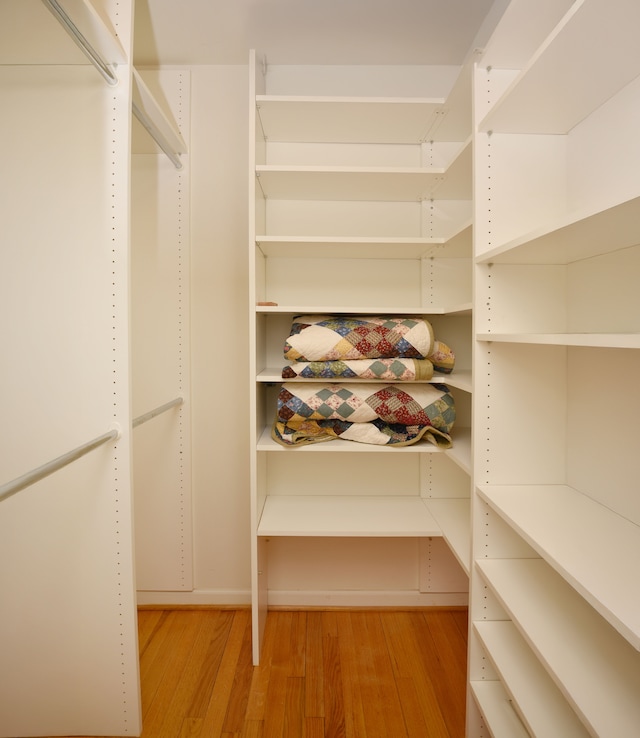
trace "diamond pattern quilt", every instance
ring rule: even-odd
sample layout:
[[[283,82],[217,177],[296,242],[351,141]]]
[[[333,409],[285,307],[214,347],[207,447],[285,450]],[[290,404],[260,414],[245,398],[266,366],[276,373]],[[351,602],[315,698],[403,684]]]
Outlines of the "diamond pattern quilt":
[[[450,432],[456,419],[453,399],[446,385],[434,384],[419,384],[407,386],[379,383],[345,383],[327,384],[283,383],[277,401],[277,415],[272,434],[274,439],[285,446],[297,446],[341,438],[358,442],[390,446],[407,446],[423,438],[445,449],[451,446]]]
[[[307,315],[295,317],[289,337],[285,340],[284,353],[286,359],[293,362],[344,361],[368,359],[405,359],[430,360],[437,371],[448,373],[452,371],[455,360],[454,352],[445,344],[435,340],[431,324],[421,317],[351,316]]]

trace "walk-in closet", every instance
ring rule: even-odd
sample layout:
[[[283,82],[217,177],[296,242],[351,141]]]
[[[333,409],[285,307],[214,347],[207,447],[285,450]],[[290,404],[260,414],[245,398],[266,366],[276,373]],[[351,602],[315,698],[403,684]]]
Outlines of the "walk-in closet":
[[[442,738],[618,738],[635,735],[640,724],[640,525],[638,439],[640,348],[640,142],[640,5],[634,0],[329,0],[239,0],[235,3],[157,0],[1,0],[0,9],[1,246],[0,639],[0,738],[103,735],[165,738],[163,719],[142,685],[152,672],[163,700],[200,706],[179,727],[183,734],[229,736],[263,728],[268,674],[286,684],[286,702],[314,710],[303,722],[314,735],[418,735],[435,713]],[[403,707],[351,718],[343,710],[377,701],[364,676],[352,674],[359,645],[376,661],[370,639],[397,647],[385,677]],[[318,663],[340,684],[339,709],[319,707]],[[176,640],[171,675],[142,657]],[[457,693],[467,706],[456,718],[438,714],[438,700]],[[200,656],[188,666],[189,633],[199,640]],[[441,693],[426,670],[427,655],[437,663]],[[211,675],[211,689],[201,690],[195,670]],[[466,683],[444,685],[448,666]]]

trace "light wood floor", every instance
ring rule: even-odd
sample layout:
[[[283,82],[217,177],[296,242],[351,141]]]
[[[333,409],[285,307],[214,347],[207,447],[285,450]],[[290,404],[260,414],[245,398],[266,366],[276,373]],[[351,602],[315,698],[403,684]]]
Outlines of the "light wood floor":
[[[144,738],[464,738],[467,610],[357,611],[271,611],[268,616],[261,665],[254,668],[251,663],[249,610],[140,610],[139,615],[140,653]]]

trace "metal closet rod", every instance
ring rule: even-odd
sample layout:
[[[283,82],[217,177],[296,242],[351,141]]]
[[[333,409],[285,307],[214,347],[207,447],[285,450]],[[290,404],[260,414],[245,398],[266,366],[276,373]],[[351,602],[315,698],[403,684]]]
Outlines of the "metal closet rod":
[[[46,463],[15,479],[0,486],[0,502],[57,471],[84,456],[93,450],[110,441],[118,438],[120,434],[118,430],[114,429]],[[133,428],[140,425],[172,408],[183,403],[183,398],[179,397],[162,405],[134,419],[132,423]]]
[[[73,450],[46,463],[19,477],[1,486],[0,487],[0,502],[40,480],[87,454],[98,447],[119,436],[119,431],[114,429],[78,447]]]
[[[71,19],[64,9],[60,6],[57,0],[41,0],[50,10],[109,85],[114,86],[118,84],[118,79],[112,67],[104,61]],[[166,139],[144,112],[134,103],[132,103],[132,112],[178,170],[183,167],[179,154],[175,152]]]
[[[182,169],[182,162],[178,153],[175,152],[169,143],[159,130],[153,123],[149,117],[137,106],[135,102],[132,102],[132,112],[155,141],[172,163],[177,170]]]
[[[114,86],[118,83],[118,79],[110,65],[105,62],[80,31],[63,8],[59,4],[56,0],[41,0],[54,15],[82,51],[105,79],[109,85]]]
[[[144,423],[174,407],[179,406],[183,404],[183,397],[178,397],[150,411],[135,418],[132,422],[132,427],[135,428]]]

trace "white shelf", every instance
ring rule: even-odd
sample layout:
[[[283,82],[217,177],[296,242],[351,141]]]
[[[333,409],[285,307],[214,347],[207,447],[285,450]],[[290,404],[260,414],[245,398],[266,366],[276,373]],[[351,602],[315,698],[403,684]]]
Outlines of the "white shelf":
[[[531,738],[517,714],[508,695],[500,681],[495,680],[479,681],[470,681],[470,686],[475,700],[494,738]]]
[[[457,498],[429,498],[424,501],[442,531],[444,539],[467,575],[470,573],[471,547],[470,500]]]
[[[609,0],[585,0],[575,2],[495,106],[480,124],[480,130],[509,133],[565,134],[577,124],[640,74],[640,56],[637,52],[637,30],[640,25],[640,3],[624,2],[613,3]],[[603,26],[606,22],[606,43],[603,42]]]
[[[327,314],[334,315],[338,314],[355,315],[393,315],[397,316],[408,315],[419,315],[423,316],[436,315],[465,315],[471,313],[471,303],[465,303],[460,305],[445,307],[413,306],[396,306],[392,307],[368,306],[338,306],[327,305],[321,306],[295,305],[256,305],[256,313],[275,313],[296,315],[313,314]]]
[[[589,733],[567,701],[511,621],[483,621],[474,623],[474,628],[486,652],[518,707],[518,712],[531,735],[543,738],[587,738]]]
[[[341,439],[336,439],[329,441],[314,443],[298,447],[285,447],[271,438],[271,426],[267,426],[259,437],[257,444],[257,450],[263,452],[308,453],[326,453],[330,452],[349,453],[443,453],[443,450],[424,440],[411,445],[398,447],[384,446],[362,443]],[[455,428],[452,437],[455,445]]]
[[[478,488],[479,495],[497,512],[616,629],[636,648],[640,651],[640,578],[621,574],[631,562],[640,562],[640,527],[570,487],[562,485],[491,486]]]
[[[256,174],[259,186],[266,199],[339,201],[343,200],[401,202],[416,202],[430,198],[444,178],[445,168],[379,167],[343,167],[256,165]],[[460,199],[470,199],[470,194],[460,193]],[[470,193],[470,182],[467,186]]]
[[[257,95],[256,100],[257,113],[264,137],[268,141],[283,142],[367,143],[393,143],[404,144],[419,143],[429,140],[429,132],[439,120],[445,102],[444,98],[415,98],[315,96],[285,96]]]
[[[439,527],[420,497],[398,496],[385,497],[377,496],[350,496],[346,494],[341,496],[267,496],[258,528],[258,536],[285,536],[408,537],[441,536]]]
[[[481,333],[476,335],[477,341],[490,342],[532,344],[588,347],[595,348],[612,348],[635,349],[640,348],[640,333],[634,333],[515,333]]]
[[[313,379],[307,378],[287,378],[286,380],[282,378],[282,366],[266,368],[257,374],[256,381],[264,383],[280,383],[284,381],[288,382],[311,383],[309,382],[322,383],[327,383],[327,381],[338,383],[344,382],[363,383],[393,383],[386,380],[375,379],[339,378],[328,380],[324,378]],[[471,392],[472,387],[471,382],[471,372],[454,372],[448,375],[435,373],[432,379],[414,383],[446,384],[451,387],[455,387],[467,392]],[[397,384],[404,384],[404,382],[398,382]]]
[[[471,428],[458,427],[454,426],[452,433],[453,444],[451,448],[442,451],[446,455],[465,472],[470,475],[472,470]]]
[[[529,233],[523,235],[489,251],[476,258],[476,263],[545,264],[567,264],[584,259],[613,252],[637,244],[640,240],[640,196],[629,200],[604,207],[566,214]]]
[[[600,738],[616,738],[635,734],[640,723],[640,655],[585,602],[583,598],[541,559],[486,559],[476,561],[476,566],[522,633],[525,639],[540,659],[589,729]]]

